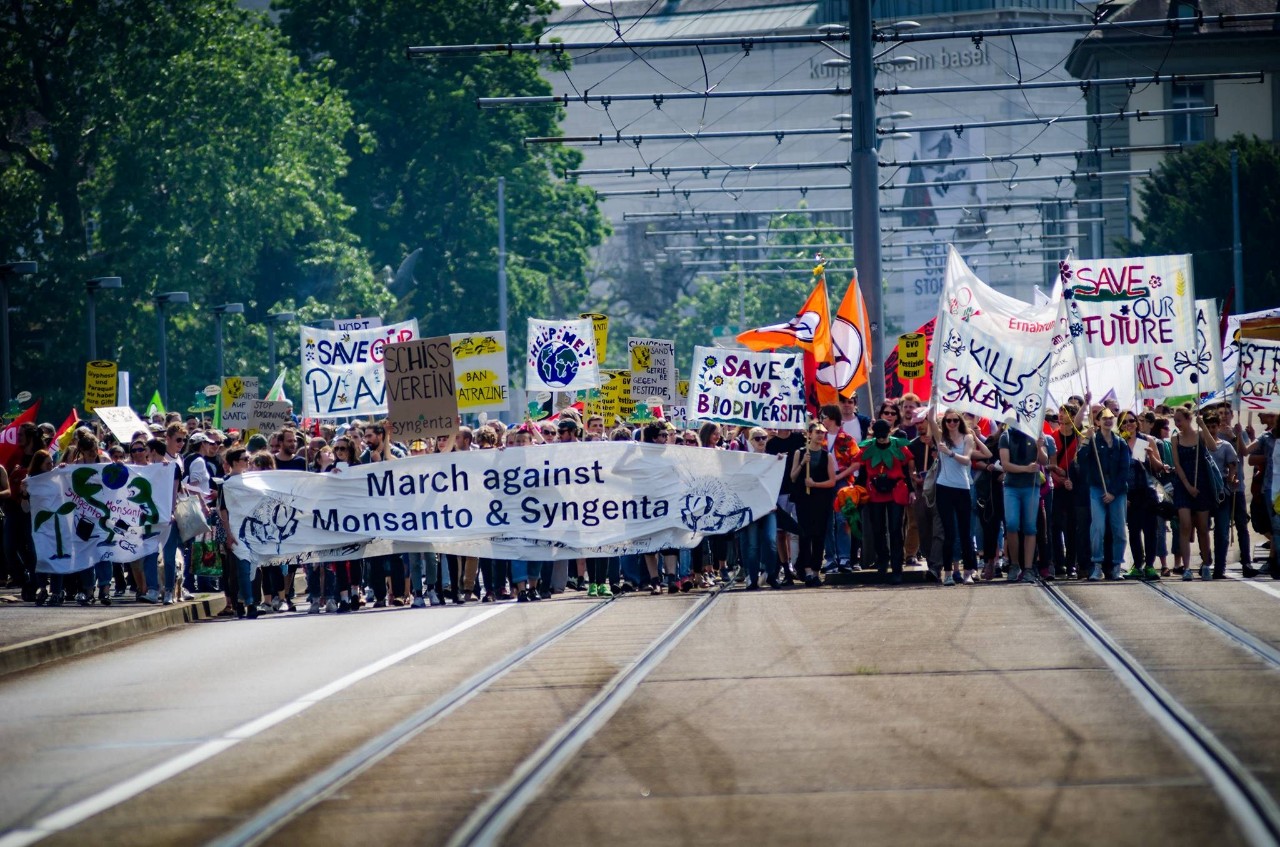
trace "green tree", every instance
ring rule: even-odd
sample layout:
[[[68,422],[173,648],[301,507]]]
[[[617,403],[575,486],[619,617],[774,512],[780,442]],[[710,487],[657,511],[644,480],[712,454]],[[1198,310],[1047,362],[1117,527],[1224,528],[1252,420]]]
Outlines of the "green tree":
[[[14,345],[14,385],[46,396],[47,409],[79,402],[79,379],[86,351],[83,280],[106,273],[123,277],[125,290],[99,297],[99,356],[117,359],[133,376],[134,394],[145,398],[156,384],[156,322],[149,295],[158,290],[188,290],[194,305],[172,311],[169,334],[169,405],[183,407],[196,389],[216,379],[209,305],[243,300],[252,330],[234,318],[227,322],[228,373],[262,373],[266,357],[259,317],[282,301],[314,299],[366,310],[380,306],[369,266],[347,224],[352,212],[335,188],[348,163],[342,140],[356,135],[349,105],[319,74],[304,72],[266,17],[237,8],[233,0],[90,0],[76,3],[15,2],[0,17],[0,175],[7,202],[0,218],[0,256],[37,258],[43,265],[40,276],[13,297],[21,313]]]
[[[1232,251],[1232,200],[1229,151],[1239,150],[1239,196],[1243,253],[1245,304],[1235,303],[1232,311],[1240,312],[1270,307],[1280,301],[1280,253],[1265,248],[1280,227],[1280,198],[1274,188],[1280,184],[1280,151],[1273,143],[1239,135],[1229,140],[1203,143],[1168,157],[1138,189],[1144,216],[1135,220],[1143,241],[1119,246],[1131,255],[1192,254],[1197,297],[1224,299],[1233,288]]]
[[[405,46],[529,41],[537,38],[553,4],[546,0],[475,0],[463,3],[447,0],[276,0],[281,28],[307,67],[314,68],[345,93],[367,135],[346,141],[352,164],[340,187],[357,210],[353,226],[380,265],[397,266],[405,255],[422,248],[414,270],[416,286],[395,290],[400,297],[399,316],[417,316],[425,335],[497,328],[497,179],[506,177],[510,330],[512,349],[523,350],[526,317],[572,316],[588,308],[587,275],[591,251],[609,231],[590,189],[562,181],[557,175],[581,162],[581,153],[558,145],[522,145],[522,137],[556,135],[561,109],[477,110],[478,96],[547,94],[551,89],[538,73],[538,61],[531,56],[435,57],[405,60]]]

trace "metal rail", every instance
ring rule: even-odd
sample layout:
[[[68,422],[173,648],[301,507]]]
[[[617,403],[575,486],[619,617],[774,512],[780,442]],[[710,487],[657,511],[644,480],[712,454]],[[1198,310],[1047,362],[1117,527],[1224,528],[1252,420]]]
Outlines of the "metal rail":
[[[1159,593],[1175,605],[1217,630],[1275,668],[1280,669],[1280,650],[1262,640],[1192,600],[1155,582],[1144,582],[1147,586]]]
[[[613,602],[609,600],[591,607],[473,676],[446,694],[372,739],[283,795],[232,831],[211,842],[211,847],[238,847],[260,844],[281,828],[414,738],[421,732],[474,698],[490,685],[534,655],[576,629]]]
[[[1250,843],[1257,845],[1272,845],[1280,843],[1280,809],[1267,790],[1234,754],[1166,689],[1156,681],[1140,663],[1117,643],[1085,612],[1052,583],[1041,582],[1041,586],[1053,605],[1112,670],[1148,713],[1205,775]]]

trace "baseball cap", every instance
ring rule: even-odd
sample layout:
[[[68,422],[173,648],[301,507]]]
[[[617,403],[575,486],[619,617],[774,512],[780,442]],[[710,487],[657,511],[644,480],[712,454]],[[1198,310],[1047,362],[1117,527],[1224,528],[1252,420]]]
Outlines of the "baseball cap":
[[[198,431],[190,436],[188,440],[190,444],[197,445],[207,443],[214,443],[212,438],[203,431]]]

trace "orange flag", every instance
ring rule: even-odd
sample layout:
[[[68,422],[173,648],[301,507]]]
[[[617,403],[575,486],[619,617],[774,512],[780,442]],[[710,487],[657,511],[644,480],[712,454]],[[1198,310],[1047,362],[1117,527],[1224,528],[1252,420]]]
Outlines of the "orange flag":
[[[811,354],[821,372],[824,364],[829,367],[832,360],[832,343],[830,311],[824,275],[819,275],[817,283],[795,317],[789,321],[745,331],[737,336],[737,341],[750,349],[759,351],[776,349],[782,347],[798,347]],[[816,391],[818,404],[834,403],[838,400],[837,389],[819,379],[813,387]]]
[[[831,326],[832,353],[827,366],[818,365],[817,382],[830,386],[842,397],[852,397],[858,388],[868,382],[868,363],[872,354],[870,347],[871,334],[866,307],[855,272]]]

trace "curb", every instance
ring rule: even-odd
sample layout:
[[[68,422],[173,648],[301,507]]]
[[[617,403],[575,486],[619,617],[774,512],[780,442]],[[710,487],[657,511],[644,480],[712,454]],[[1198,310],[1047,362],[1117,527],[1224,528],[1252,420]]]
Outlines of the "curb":
[[[161,631],[176,626],[212,618],[226,606],[226,597],[218,594],[193,601],[141,612],[126,617],[94,624],[0,648],[0,676],[31,668],[49,662],[82,654],[132,638]]]

